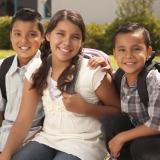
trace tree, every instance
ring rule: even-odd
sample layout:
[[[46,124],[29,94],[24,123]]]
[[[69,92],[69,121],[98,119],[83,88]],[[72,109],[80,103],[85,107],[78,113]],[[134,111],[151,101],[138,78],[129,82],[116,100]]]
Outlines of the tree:
[[[112,53],[113,43],[112,44],[113,40],[114,34],[120,25],[121,25],[128,22],[136,22],[141,24],[150,31],[151,39],[152,46],[154,50],[160,50],[160,19],[159,19],[153,14],[152,10],[152,6],[155,0],[118,0],[118,8],[116,12],[118,17],[107,27],[105,35],[106,39],[105,42],[107,45],[105,50],[110,53]]]
[[[118,11],[117,9],[116,13],[119,18],[131,17],[139,15],[147,16],[151,16],[153,14],[152,10],[152,6],[155,1],[156,0],[119,0],[117,1],[118,5]]]

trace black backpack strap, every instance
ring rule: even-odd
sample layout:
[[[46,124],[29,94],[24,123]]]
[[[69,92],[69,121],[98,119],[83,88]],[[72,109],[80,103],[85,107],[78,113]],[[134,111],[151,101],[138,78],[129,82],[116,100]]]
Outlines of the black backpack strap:
[[[157,64],[153,62],[150,64],[149,64],[143,68],[143,69],[138,76],[137,85],[138,93],[140,97],[141,102],[142,102],[147,109],[148,106],[149,99],[148,94],[146,80],[147,74],[148,76],[149,71],[156,67],[155,65]]]
[[[138,76],[137,83],[137,87],[139,96],[141,101],[144,105],[146,107],[148,107],[148,103],[149,99],[148,94],[146,80],[146,78],[150,70],[154,69],[154,68],[158,69],[159,73],[160,71],[160,63],[158,63],[152,62],[152,61],[156,55],[158,53],[154,51],[153,51],[149,59],[147,60],[143,69]],[[121,81],[124,74],[124,73],[120,68],[115,72],[114,77],[114,82],[118,92],[120,93]]]
[[[79,73],[80,70],[83,57],[80,55],[78,61],[75,66],[76,68],[75,69],[75,73],[74,78],[72,82],[71,84],[70,82],[70,84],[66,86],[66,92],[70,94],[74,94],[75,92],[75,87],[76,83]]]
[[[75,86],[79,72],[81,65],[81,63],[83,58],[80,54],[78,61],[75,66],[76,67],[75,70],[75,75],[73,80],[71,84],[70,82],[68,85],[67,84],[65,89],[67,93],[74,94],[75,92]],[[52,63],[52,58],[50,54],[47,58],[46,72],[47,71],[48,72],[50,67]]]
[[[15,56],[14,55],[9,57],[8,57],[5,59],[3,61],[0,67],[0,85],[2,96],[7,102],[6,87],[5,78],[6,74],[8,71],[12,63]]]
[[[114,73],[113,77],[114,83],[119,94],[120,94],[121,83],[123,75],[124,75],[124,71],[119,68],[118,68],[116,72]]]

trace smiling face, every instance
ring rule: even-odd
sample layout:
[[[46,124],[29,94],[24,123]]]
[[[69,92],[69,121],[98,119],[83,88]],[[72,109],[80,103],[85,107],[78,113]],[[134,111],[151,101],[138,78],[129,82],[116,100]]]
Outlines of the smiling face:
[[[82,33],[79,27],[68,20],[60,20],[57,25],[52,32],[48,33],[47,32],[46,38],[50,43],[51,50],[52,52],[53,60],[57,60],[60,62],[64,62],[68,64],[74,56],[78,54],[80,49],[82,45]]]
[[[28,63],[33,57],[36,53],[40,46],[42,41],[42,35],[38,28],[37,23],[38,22],[32,21],[27,21],[17,20],[13,25],[10,35],[10,37],[13,49],[15,50],[18,56],[18,57],[20,64],[20,65],[24,65]]]
[[[151,47],[147,47],[144,41],[144,37],[142,33],[142,31],[135,31],[137,32],[125,33],[120,33],[116,36],[115,41],[115,47],[113,51],[114,52],[114,56],[116,60],[119,67],[125,72],[126,76],[131,76],[134,81],[137,77],[137,76],[142,69],[147,59],[151,53],[152,49]]]

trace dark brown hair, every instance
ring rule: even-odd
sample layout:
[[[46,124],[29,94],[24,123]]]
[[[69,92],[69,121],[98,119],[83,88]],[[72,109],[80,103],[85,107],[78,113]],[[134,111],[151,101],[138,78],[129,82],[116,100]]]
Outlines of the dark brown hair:
[[[38,12],[30,8],[23,8],[19,10],[13,15],[11,22],[10,29],[12,31],[14,23],[18,20],[20,20],[26,22],[30,21],[33,22],[37,22],[37,26],[42,36],[44,34],[44,30],[43,26],[41,22],[42,17],[41,16]]]
[[[85,39],[85,25],[83,19],[80,14],[76,11],[72,10],[59,10],[52,18],[49,23],[45,34],[52,32],[56,27],[59,22],[63,20],[68,20],[72,23],[79,27],[82,33],[82,41],[86,40]],[[46,67],[47,65],[47,57],[51,54],[50,43],[45,39],[40,49],[42,54],[41,53],[42,64],[38,71],[33,75],[33,83],[32,88],[35,88],[41,93],[47,85],[47,79],[49,68],[50,67]],[[64,92],[67,87],[66,85],[70,85],[72,82],[74,78],[76,72],[75,69],[76,67],[74,66],[78,63],[79,55],[80,53],[81,55],[81,47],[78,54],[74,57],[73,58],[70,65],[64,70],[60,76],[57,81],[57,85],[58,89],[62,92]]]
[[[139,31],[141,31],[143,35],[144,39],[144,42],[147,48],[151,45],[150,35],[148,30],[142,25],[138,23],[133,22],[132,24],[131,22],[129,23],[123,24],[119,27],[114,36],[113,43],[114,41],[114,45],[115,47],[116,39],[117,35],[120,34],[133,33]]]

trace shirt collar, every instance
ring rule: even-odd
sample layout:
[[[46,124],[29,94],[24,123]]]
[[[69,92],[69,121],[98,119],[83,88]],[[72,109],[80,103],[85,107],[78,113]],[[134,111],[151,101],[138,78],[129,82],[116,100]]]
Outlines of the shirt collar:
[[[41,53],[40,50],[38,50],[34,57],[25,65],[21,67],[18,66],[18,58],[17,53],[15,56],[12,64],[9,70],[9,74],[11,74],[11,75],[15,73],[16,71],[17,73],[17,70],[24,68],[26,71],[28,67],[31,63],[32,63],[35,58],[40,58]]]

